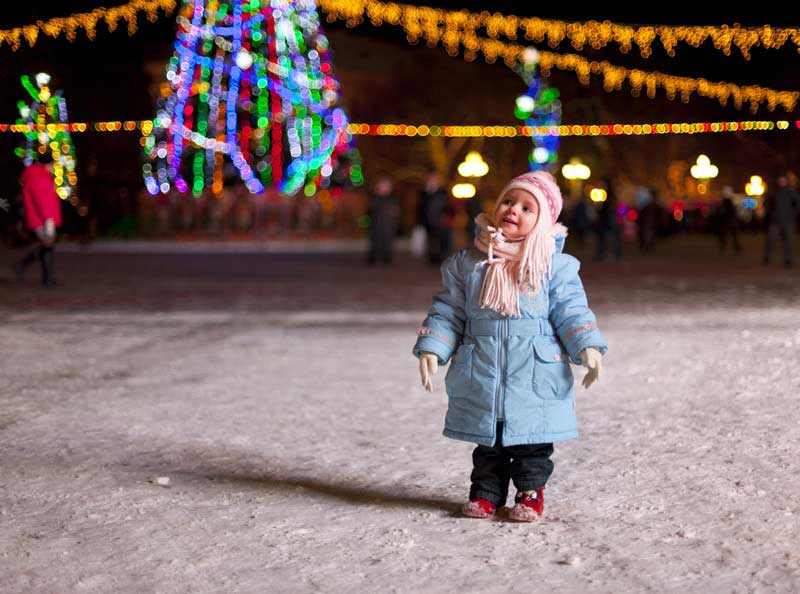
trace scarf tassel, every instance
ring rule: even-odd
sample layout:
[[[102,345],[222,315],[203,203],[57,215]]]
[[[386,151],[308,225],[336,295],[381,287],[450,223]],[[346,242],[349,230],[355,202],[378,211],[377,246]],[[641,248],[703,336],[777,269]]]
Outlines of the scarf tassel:
[[[516,273],[514,263],[506,260],[500,260],[491,263],[487,269],[480,297],[480,303],[483,308],[488,308],[507,316],[520,317],[518,284],[514,280]]]
[[[481,291],[480,300],[481,307],[491,309],[503,315],[520,318],[519,294],[524,293],[528,296],[536,296],[552,272],[552,260],[555,249],[555,232],[565,233],[566,229],[560,224],[545,230],[536,227],[521,243],[509,243],[498,230],[486,224],[485,216],[481,215],[476,221],[485,230],[476,238],[475,245],[487,253],[488,258],[477,265],[488,265]]]

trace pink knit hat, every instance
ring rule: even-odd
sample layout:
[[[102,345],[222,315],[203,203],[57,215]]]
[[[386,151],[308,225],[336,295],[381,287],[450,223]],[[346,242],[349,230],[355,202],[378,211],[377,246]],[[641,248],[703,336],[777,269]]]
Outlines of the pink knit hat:
[[[475,239],[476,247],[487,254],[487,258],[478,264],[488,264],[479,300],[481,307],[491,309],[508,316],[520,317],[519,293],[523,292],[529,295],[537,294],[551,273],[553,256],[556,249],[555,234],[566,235],[566,227],[556,222],[563,206],[563,200],[559,189],[552,175],[543,171],[524,173],[513,179],[501,192],[497,200],[491,222],[483,214],[475,219],[480,230]],[[539,206],[539,216],[532,230],[522,239],[508,240],[501,230],[493,225],[494,215],[506,194],[513,189],[521,189],[533,196]]]
[[[546,228],[552,227],[556,222],[563,206],[563,199],[554,178],[549,172],[543,171],[525,173],[511,180],[500,193],[495,205],[494,212],[495,212],[506,194],[513,189],[521,189],[529,193],[536,199],[540,209],[540,213],[549,213],[549,221],[544,216],[540,216],[540,220],[544,219]]]

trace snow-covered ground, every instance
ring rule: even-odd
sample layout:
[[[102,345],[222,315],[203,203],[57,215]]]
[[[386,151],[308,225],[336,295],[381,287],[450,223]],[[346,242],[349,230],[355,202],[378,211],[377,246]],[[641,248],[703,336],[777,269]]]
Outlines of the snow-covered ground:
[[[555,447],[556,470],[547,488],[545,517],[533,525],[462,518],[457,512],[467,493],[471,446],[440,437],[446,401],[441,370],[433,395],[422,391],[410,350],[437,276],[421,266],[369,272],[340,257],[312,265],[306,258],[201,260],[195,255],[160,257],[68,254],[60,262],[66,285],[51,291],[4,281],[0,289],[0,586],[3,594],[114,592],[294,594],[298,593],[775,592],[800,592],[800,434],[797,401],[800,385],[800,273],[723,264],[710,256],[715,272],[670,259],[586,266],[585,282],[610,346],[601,382],[577,396],[582,437]]]

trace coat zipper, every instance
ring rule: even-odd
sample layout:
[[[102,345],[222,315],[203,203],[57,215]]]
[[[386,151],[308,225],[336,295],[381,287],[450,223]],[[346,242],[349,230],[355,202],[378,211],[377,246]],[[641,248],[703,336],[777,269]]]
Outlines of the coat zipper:
[[[498,371],[499,375],[496,396],[496,420],[500,421],[504,419],[503,409],[505,385],[505,368],[506,342],[508,319],[501,319],[500,332],[500,336],[498,340]]]

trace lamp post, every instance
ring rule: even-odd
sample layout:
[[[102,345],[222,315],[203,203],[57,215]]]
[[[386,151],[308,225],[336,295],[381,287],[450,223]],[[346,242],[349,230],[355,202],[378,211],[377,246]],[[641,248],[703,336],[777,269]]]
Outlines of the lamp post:
[[[481,155],[478,151],[471,151],[466,155],[465,159],[458,167],[458,173],[463,177],[474,177],[479,178],[485,176],[489,170],[488,164],[483,159]]]
[[[698,180],[697,188],[700,195],[704,195],[707,193],[710,185],[710,180],[717,177],[718,173],[718,167],[712,164],[708,156],[702,154],[697,157],[696,164],[692,166],[690,172],[693,178]]]
[[[589,178],[591,174],[590,168],[581,162],[577,157],[572,157],[569,162],[562,167],[562,174],[566,179],[570,181],[571,194],[573,199],[579,200],[582,192],[583,182]]]
[[[461,177],[468,178],[480,178],[486,175],[489,170],[488,164],[483,159],[481,155],[478,151],[471,151],[466,156],[464,161],[458,165],[457,171]],[[454,185],[451,190],[452,194],[455,198],[464,199],[472,198],[476,193],[476,188],[472,183],[462,182]]]

